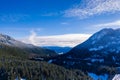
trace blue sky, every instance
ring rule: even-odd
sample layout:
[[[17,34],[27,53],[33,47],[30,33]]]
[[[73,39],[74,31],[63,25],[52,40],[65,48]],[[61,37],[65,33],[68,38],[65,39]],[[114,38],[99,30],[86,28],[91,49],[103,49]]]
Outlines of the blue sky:
[[[22,40],[25,42],[34,43],[32,44],[38,45],[42,45],[38,43],[40,43],[41,37],[44,38],[42,42],[48,39],[48,41],[46,42],[49,42],[48,36],[49,37],[53,39],[56,38],[52,36],[58,36],[70,35],[76,34],[78,37],[78,34],[83,34],[86,38],[86,39],[92,34],[98,31],[103,28],[119,28],[120,24],[120,0],[0,0],[0,31],[1,33],[9,35],[17,39]],[[85,38],[81,38],[79,43],[85,40]],[[65,41],[60,39],[58,42],[63,41]],[[48,44],[50,43],[47,43],[44,45]],[[78,38],[81,37],[80,35]],[[77,37],[76,40],[78,40]],[[37,41],[34,40],[36,39]],[[86,33],[86,37],[85,35]]]

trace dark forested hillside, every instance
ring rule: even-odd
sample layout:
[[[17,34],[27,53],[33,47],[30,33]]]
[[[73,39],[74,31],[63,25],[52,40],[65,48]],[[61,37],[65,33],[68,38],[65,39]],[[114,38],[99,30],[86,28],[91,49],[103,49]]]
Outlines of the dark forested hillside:
[[[47,63],[48,62],[32,61],[27,59],[23,57],[17,56],[1,55],[5,53],[3,52],[1,53],[0,51],[1,56],[0,54],[0,80],[12,80],[16,79],[20,80],[18,79],[33,80],[74,80],[72,79],[77,80],[90,80],[92,79],[85,74],[79,70],[69,70],[59,66]]]
[[[29,80],[74,80],[72,79],[77,80],[91,80],[91,78],[84,73],[79,70],[72,70],[66,69],[62,67],[52,64],[46,63],[48,62],[39,61],[35,61],[29,60],[29,55],[31,54],[30,52],[36,53],[33,51],[35,50],[29,49],[25,49],[16,47],[12,47],[7,45],[1,44],[0,47],[0,80],[14,80],[14,79],[18,80],[22,79]],[[44,54],[45,53],[41,51],[41,53],[42,53]],[[45,51],[48,53],[50,52]],[[36,51],[38,51],[37,49]]]

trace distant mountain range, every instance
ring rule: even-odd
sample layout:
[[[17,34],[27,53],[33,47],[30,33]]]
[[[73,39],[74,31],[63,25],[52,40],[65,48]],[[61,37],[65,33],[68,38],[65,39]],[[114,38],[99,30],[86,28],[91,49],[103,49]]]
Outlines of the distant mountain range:
[[[120,65],[120,29],[116,29],[107,28],[103,29],[96,33],[87,40],[81,44],[80,44],[73,48],[67,53],[57,57],[52,60],[52,63],[54,63],[65,67],[68,68],[80,69],[84,71],[93,72],[98,74],[103,73],[112,73],[110,74],[114,73],[114,70],[110,68],[113,67],[119,67]],[[107,70],[109,66],[109,68],[111,69]]]
[[[0,35],[0,45],[2,48],[1,49],[5,48],[2,46],[10,47],[7,49],[12,48],[10,49],[15,48],[19,49],[19,50],[29,54],[41,56],[48,56],[57,55],[54,51],[47,49],[46,49],[32,45],[33,44],[26,44],[17,40],[16,40],[13,38],[7,35],[1,34]]]
[[[60,54],[62,54],[66,53],[72,49],[72,47],[65,47],[53,46],[45,46],[42,48],[51,49],[49,50],[53,50],[57,53]]]

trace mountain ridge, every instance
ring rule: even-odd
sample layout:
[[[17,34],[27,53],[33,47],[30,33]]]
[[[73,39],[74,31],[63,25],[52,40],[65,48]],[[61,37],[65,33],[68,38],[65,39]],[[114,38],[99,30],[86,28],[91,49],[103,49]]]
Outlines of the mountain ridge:
[[[107,47],[108,49],[110,45],[111,48],[114,44],[114,47],[112,47],[118,49],[116,53],[119,53],[120,52],[119,47],[118,43],[119,45],[120,43],[119,39],[120,41],[120,35],[119,37],[120,31],[120,29],[116,29],[106,28],[104,29],[103,29],[98,32],[94,34],[93,33],[93,37],[92,35],[89,39],[82,43],[73,48],[71,51],[74,52],[74,50],[77,51],[75,50],[79,49],[83,48],[81,49],[87,48],[88,49],[89,47],[89,51],[97,51],[98,50],[99,51],[105,48],[106,48],[108,51]],[[110,51],[112,52],[112,50],[109,50]],[[119,48],[116,48],[117,47]]]
[[[54,51],[47,49],[36,46],[35,46],[31,44],[27,44],[20,41],[16,40],[13,38],[7,35],[1,34],[0,35],[0,45],[3,45],[13,48],[11,47],[16,48],[14,47],[18,48],[22,49],[21,50],[30,54],[35,54],[39,56],[48,56],[57,55]]]
[[[57,57],[53,59],[52,63],[54,63],[58,65],[63,66],[67,68],[78,69],[89,72],[92,72],[96,74],[113,74],[115,73],[115,69],[113,69],[120,66],[120,58],[119,60],[120,54],[120,41],[119,43],[120,39],[120,29],[116,29],[106,28],[104,29],[103,29],[99,31],[92,35],[89,39],[84,42],[80,44],[79,44],[72,49],[67,53]]]
[[[35,46],[31,44],[26,44],[20,41],[16,40],[13,38],[7,35],[1,34],[0,35],[0,43],[3,44],[15,47],[23,48],[26,47],[30,47],[28,48],[32,47],[31,48]]]

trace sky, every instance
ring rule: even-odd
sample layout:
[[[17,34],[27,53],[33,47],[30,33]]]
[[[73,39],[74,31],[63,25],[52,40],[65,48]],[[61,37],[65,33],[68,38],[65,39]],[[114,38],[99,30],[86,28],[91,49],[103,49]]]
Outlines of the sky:
[[[104,28],[112,28],[117,29],[115,28],[120,28],[120,0],[0,0],[0,33],[9,35],[18,40],[22,41],[26,43],[30,43],[39,46],[68,46],[73,47],[83,42],[96,32]]]

